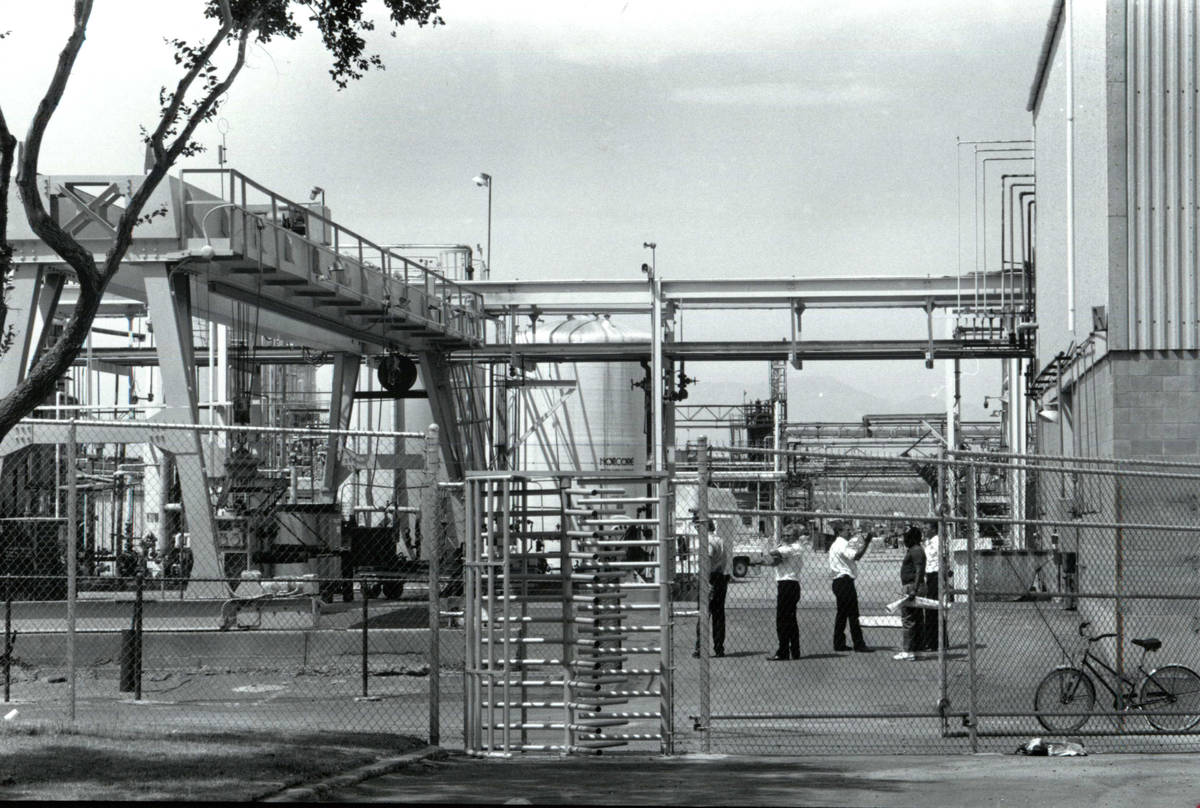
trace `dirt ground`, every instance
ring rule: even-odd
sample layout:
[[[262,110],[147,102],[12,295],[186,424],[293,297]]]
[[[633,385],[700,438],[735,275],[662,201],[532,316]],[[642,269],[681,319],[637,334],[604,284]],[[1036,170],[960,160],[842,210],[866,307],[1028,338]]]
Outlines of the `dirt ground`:
[[[424,745],[420,739],[392,734],[362,733],[217,732],[103,727],[95,731],[7,722],[0,726],[0,800],[122,802],[131,800],[208,801],[247,802],[276,792],[285,787],[312,782],[350,770],[384,757],[398,755]]]

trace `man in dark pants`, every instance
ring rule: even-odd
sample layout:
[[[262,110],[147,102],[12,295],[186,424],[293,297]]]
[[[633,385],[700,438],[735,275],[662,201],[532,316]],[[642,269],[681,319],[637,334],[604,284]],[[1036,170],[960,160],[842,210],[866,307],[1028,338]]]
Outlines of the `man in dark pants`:
[[[796,612],[801,594],[799,577],[803,564],[802,548],[800,542],[800,526],[791,525],[784,529],[781,545],[770,551],[768,563],[775,568],[777,591],[776,613],[777,649],[774,655],[766,658],[772,661],[796,660],[800,658],[799,627]]]
[[[920,526],[912,525],[904,534],[904,544],[907,549],[900,568],[901,585],[910,602],[915,598],[925,596],[926,562]],[[914,606],[904,605],[901,610],[904,649],[892,657],[899,661],[913,661],[918,659],[925,643],[922,636],[924,619],[923,610]]]
[[[873,532],[858,533],[851,539],[847,539],[848,525],[840,521],[834,524],[835,539],[828,552],[828,558],[832,579],[832,589],[836,604],[836,612],[833,643],[835,652],[852,650],[846,645],[845,628],[849,625],[854,652],[869,652],[873,650],[865,643],[859,619],[859,606],[855,581],[858,561],[862,558],[874,537]]]
[[[725,603],[729,579],[729,558],[726,543],[717,533],[715,523],[710,519],[708,536],[710,565],[709,570],[709,613],[711,622],[714,657],[724,657],[725,621]],[[693,657],[698,658],[700,654],[700,625],[697,621],[696,644]]]

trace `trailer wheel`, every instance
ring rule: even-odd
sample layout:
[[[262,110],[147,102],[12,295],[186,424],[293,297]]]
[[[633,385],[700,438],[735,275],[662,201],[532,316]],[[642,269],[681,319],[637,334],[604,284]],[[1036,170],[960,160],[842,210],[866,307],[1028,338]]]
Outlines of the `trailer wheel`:
[[[363,582],[361,585],[364,597],[368,599],[376,599],[380,596],[381,586],[379,583],[369,583]]]
[[[732,575],[737,578],[744,578],[748,574],[749,568],[749,559],[742,557],[738,557],[733,560],[732,567]]]
[[[387,581],[383,582],[382,587],[383,596],[387,599],[392,600],[398,600],[402,597],[404,589],[404,581],[399,580]]]

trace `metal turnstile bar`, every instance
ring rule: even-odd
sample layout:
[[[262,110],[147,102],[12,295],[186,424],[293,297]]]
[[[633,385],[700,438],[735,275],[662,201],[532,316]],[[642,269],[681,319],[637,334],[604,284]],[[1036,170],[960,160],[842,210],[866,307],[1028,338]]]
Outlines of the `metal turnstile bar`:
[[[580,499],[580,505],[587,505],[600,504],[611,505],[639,505],[649,503],[654,503],[659,501],[659,497],[599,497],[592,499]]]
[[[651,712],[598,712],[594,715],[590,716],[588,720],[592,718],[601,719],[641,719],[652,718],[656,719],[661,717],[661,713],[657,711]]]

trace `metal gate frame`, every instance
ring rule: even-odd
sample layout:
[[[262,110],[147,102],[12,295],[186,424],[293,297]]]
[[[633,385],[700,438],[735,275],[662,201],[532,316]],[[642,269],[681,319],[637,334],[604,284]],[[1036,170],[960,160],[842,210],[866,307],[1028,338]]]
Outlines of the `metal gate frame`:
[[[464,556],[464,604],[466,653],[464,669],[464,746],[468,755],[509,757],[522,752],[599,753],[602,749],[654,742],[659,753],[673,754],[672,646],[673,634],[670,582],[674,578],[664,476],[657,474],[540,471],[536,472],[471,472],[466,475],[466,546]],[[657,709],[613,710],[618,704],[656,699]],[[658,719],[656,732],[626,731],[629,722]],[[620,560],[633,547],[652,550],[657,557],[644,560]],[[561,646],[561,657],[525,653],[529,647]],[[625,668],[628,659],[654,657],[658,664],[649,668]],[[627,497],[629,485],[646,485],[653,495]],[[557,573],[530,572],[530,565],[558,563]],[[627,517],[622,510],[633,505],[648,510],[645,517]],[[630,677],[647,675],[652,681],[644,689],[630,685]],[[637,580],[635,569],[655,569],[654,581]],[[656,636],[659,644],[634,644],[631,635]],[[537,530],[538,522],[558,517],[555,531]],[[561,636],[539,636],[532,631],[538,626],[557,629]],[[637,616],[657,612],[658,625],[640,623]],[[652,603],[632,603],[639,592],[651,595]],[[538,549],[539,542],[555,542],[558,549]],[[553,674],[528,676],[530,670],[553,670]]]

